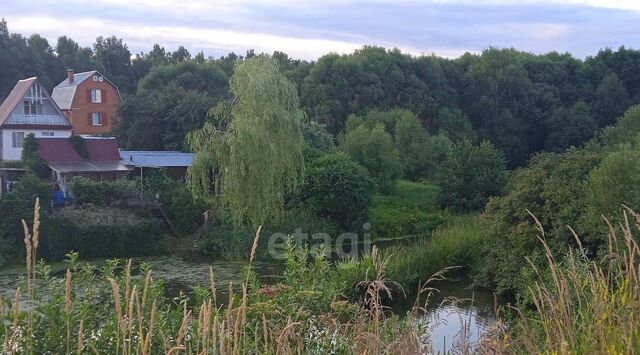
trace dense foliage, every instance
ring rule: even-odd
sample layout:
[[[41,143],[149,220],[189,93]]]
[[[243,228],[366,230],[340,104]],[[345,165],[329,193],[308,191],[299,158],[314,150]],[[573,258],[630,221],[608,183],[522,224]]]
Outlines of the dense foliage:
[[[341,226],[347,227],[365,217],[371,203],[371,199],[375,189],[374,182],[370,177],[366,169],[352,160],[343,153],[339,152],[325,155],[310,164],[306,173],[306,179],[300,193],[305,206],[318,215],[328,219]]]
[[[366,168],[376,183],[379,191],[386,192],[392,191],[396,181],[402,177],[402,164],[398,150],[394,146],[392,137],[386,132],[383,124],[379,124],[371,128],[361,125],[350,130],[343,136],[339,137],[339,148],[357,162]]]
[[[472,211],[482,209],[489,197],[501,194],[506,178],[506,167],[503,154],[486,140],[475,147],[468,139],[455,144],[440,168],[437,181],[442,190],[440,198],[441,205],[459,211]]]
[[[542,150],[561,151],[570,146],[579,146],[593,135],[594,131],[612,124],[629,106],[640,101],[640,51],[622,47],[616,50],[604,49],[584,60],[556,52],[538,55],[511,49],[488,48],[480,54],[466,54],[453,60],[434,56],[410,56],[399,51],[375,47],[365,47],[349,55],[328,54],[313,62],[290,59],[286,53],[274,52],[271,56],[280,70],[294,85],[301,100],[300,105],[310,119],[324,125],[334,136],[346,129],[349,115],[363,116],[370,111],[387,111],[399,108],[412,112],[431,134],[443,134],[454,141],[466,138],[473,141],[487,139],[505,154],[509,167],[524,166],[531,154]],[[5,20],[0,25],[0,99],[4,98],[17,80],[37,74],[46,88],[51,88],[64,79],[66,67],[78,71],[98,69],[119,87],[124,98],[117,130],[122,145],[132,149],[184,149],[184,134],[203,125],[210,107],[231,96],[228,80],[233,74],[236,64],[258,55],[251,50],[242,57],[233,53],[219,58],[205,58],[202,53],[192,56],[183,46],[170,53],[156,43],[150,51],[133,57],[123,40],[113,37],[98,37],[92,48],[83,48],[68,37],[60,37],[54,47],[36,33],[28,38],[10,32]]]
[[[43,159],[39,156],[39,144],[33,133],[26,135],[23,141],[23,147],[21,155],[21,160],[30,172],[35,175],[41,178],[46,178],[50,176],[50,170]]]
[[[139,199],[139,189],[138,184],[135,180],[131,180],[124,178],[114,181],[95,181],[81,176],[73,177],[71,184],[72,195],[76,204],[90,203],[100,206],[109,206],[117,203],[126,204],[131,200]]]
[[[619,211],[621,204],[636,209],[640,201],[638,187],[639,165],[636,136],[640,131],[640,110],[634,106],[621,118],[618,126],[607,129],[601,138],[595,140],[582,149],[571,149],[563,153],[546,153],[535,156],[527,167],[514,171],[509,178],[504,196],[491,199],[487,205],[486,212],[487,223],[495,236],[486,247],[486,257],[485,273],[478,276],[483,284],[524,297],[526,288],[537,278],[532,265],[540,266],[546,263],[544,253],[537,239],[538,232],[536,224],[529,212],[533,214],[545,229],[546,241],[556,256],[577,244],[575,237],[567,226],[573,227],[589,256],[597,256],[607,242],[608,231],[602,223],[603,215],[614,223],[624,221]],[[527,257],[532,264],[521,262]]]
[[[300,110],[296,88],[278,69],[273,60],[265,56],[259,56],[237,65],[230,83],[234,102],[219,107],[223,116],[217,125],[209,121],[203,129],[192,133],[189,138],[190,148],[195,152],[194,163],[189,168],[189,185],[196,196],[210,196],[216,176],[222,179],[222,201],[229,209],[234,220],[238,225],[248,222],[255,227],[272,217],[276,217],[283,207],[285,194],[291,192],[302,183],[304,171],[303,140],[300,124],[303,114]]]

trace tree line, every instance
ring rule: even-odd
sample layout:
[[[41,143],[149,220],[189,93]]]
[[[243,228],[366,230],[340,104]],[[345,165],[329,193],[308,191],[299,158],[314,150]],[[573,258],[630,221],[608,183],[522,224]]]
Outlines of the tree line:
[[[279,51],[270,55],[284,75],[296,85],[301,106],[309,120],[323,124],[333,136],[345,132],[350,115],[363,115],[376,110],[406,109],[416,115],[424,128],[431,134],[443,133],[451,138],[467,138],[474,142],[488,140],[504,153],[509,167],[523,166],[532,154],[539,151],[560,152],[571,146],[578,146],[592,137],[597,130],[613,123],[632,104],[640,101],[640,51],[622,47],[616,50],[604,49],[584,60],[556,52],[538,55],[512,49],[489,48],[478,54],[467,53],[454,59],[431,56],[410,56],[399,51],[375,47],[365,47],[350,54],[328,54],[315,61],[296,60]],[[0,98],[4,98],[18,79],[38,75],[45,86],[51,88],[64,79],[66,67],[78,71],[98,69],[119,87],[123,100],[116,134],[121,144],[130,149],[185,149],[186,132],[202,127],[207,120],[209,109],[230,97],[229,81],[238,62],[259,55],[250,49],[244,56],[233,53],[218,58],[206,57],[201,52],[193,56],[183,46],[172,52],[156,44],[149,52],[133,55],[122,40],[115,37],[98,37],[92,47],[83,47],[66,36],[60,37],[54,47],[38,34],[27,37],[9,32],[7,21],[1,20],[0,29]]]

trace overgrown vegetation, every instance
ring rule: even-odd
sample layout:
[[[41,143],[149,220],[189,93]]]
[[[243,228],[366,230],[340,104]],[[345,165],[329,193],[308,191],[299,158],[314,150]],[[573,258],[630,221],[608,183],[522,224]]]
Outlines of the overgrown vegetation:
[[[143,267],[144,275],[133,276],[130,262],[125,266],[123,274],[118,273],[119,263],[111,260],[100,270],[77,263],[77,254],[70,255],[65,281],[52,278],[45,264],[35,265],[40,236],[37,208],[32,229],[25,224],[25,235],[27,274],[24,296],[33,307],[20,309],[23,294],[19,288],[14,300],[0,300],[0,308],[2,348],[4,352],[40,353],[47,351],[65,353],[98,350],[113,353],[199,352],[244,353],[338,352],[343,353],[419,352],[429,349],[429,338],[414,327],[414,319],[422,310],[416,306],[406,319],[387,315],[381,302],[388,290],[384,261],[374,249],[372,256],[372,280],[360,284],[367,291],[360,304],[352,304],[339,298],[341,286],[333,281],[336,272],[321,254],[311,264],[304,253],[298,256],[292,243],[287,252],[285,276],[282,283],[271,286],[261,286],[251,268],[259,236],[254,241],[254,246],[240,293],[236,293],[230,284],[228,300],[223,304],[216,298],[218,285],[211,270],[209,286],[198,287],[193,302],[183,297],[172,302],[163,297],[163,285],[153,279],[151,271]],[[33,286],[39,278],[47,284],[47,298],[42,298]]]

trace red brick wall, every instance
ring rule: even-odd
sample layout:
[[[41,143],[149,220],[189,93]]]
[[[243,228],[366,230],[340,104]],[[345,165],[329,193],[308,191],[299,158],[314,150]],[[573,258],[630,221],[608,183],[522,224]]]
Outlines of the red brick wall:
[[[111,133],[114,125],[114,120],[117,119],[116,114],[116,109],[120,102],[120,98],[115,87],[106,81],[100,82],[95,81],[90,77],[80,84],[76,89],[75,95],[71,107],[71,111],[65,111],[65,114],[70,121],[74,129],[75,134],[94,134]],[[102,103],[91,103],[90,89],[98,89],[102,90]],[[102,113],[103,119],[103,125],[99,126],[92,126],[90,116],[93,112],[98,112]]]

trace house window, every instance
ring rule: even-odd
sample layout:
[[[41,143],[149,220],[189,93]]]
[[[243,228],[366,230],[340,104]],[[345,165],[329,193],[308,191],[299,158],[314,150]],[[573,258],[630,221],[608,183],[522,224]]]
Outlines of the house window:
[[[99,89],[92,89],[91,92],[91,102],[94,103],[102,103],[102,99],[101,90]]]
[[[98,75],[93,75],[93,81],[98,81]]]
[[[12,132],[12,147],[15,148],[21,148],[23,144],[24,136],[24,132]]]
[[[91,124],[95,126],[100,126],[103,124],[103,120],[102,113],[92,113],[91,115],[92,121],[91,119]]]
[[[27,115],[36,115],[37,113],[37,106],[35,101],[28,100],[24,100],[24,106],[23,104],[24,110],[24,114]]]
[[[54,132],[41,132],[41,136],[46,137],[50,137],[54,136]]]

